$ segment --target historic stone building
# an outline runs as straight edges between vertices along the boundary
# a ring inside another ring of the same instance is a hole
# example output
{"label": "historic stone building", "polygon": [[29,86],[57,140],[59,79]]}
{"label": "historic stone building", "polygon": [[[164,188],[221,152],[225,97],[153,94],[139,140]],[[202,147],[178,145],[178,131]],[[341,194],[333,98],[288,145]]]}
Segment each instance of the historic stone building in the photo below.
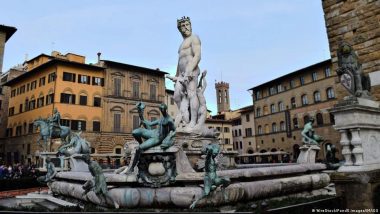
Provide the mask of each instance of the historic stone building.
{"label": "historic stone building", "polygon": [[169,89],[166,89],[166,94],[164,103],[168,106],[168,112],[170,116],[174,119],[178,112],[178,109],[173,98],[174,94],[174,91]]}
{"label": "historic stone building", "polygon": [[271,152],[282,151],[289,152],[294,159],[298,158],[299,148],[302,144],[301,132],[305,124],[311,117],[315,118],[314,128],[316,133],[324,137],[325,141],[321,146],[321,150],[318,154],[318,159],[324,159],[326,152],[326,146],[329,144],[335,144],[340,151],[339,140],[339,133],[333,129],[334,119],[328,110],[334,106],[337,102],[336,92],[337,84],[337,75],[331,70],[331,60],[327,60],[290,73],[270,81],[254,87],[250,89],[253,95],[255,115],[254,120],[256,145],[255,152]]}
{"label": "historic stone building", "polygon": [[207,118],[205,122],[205,125],[209,128],[213,128],[219,131],[220,132],[219,139],[222,150],[229,151],[233,151],[233,146],[232,141],[233,143],[232,132],[232,125],[231,120],[220,119],[216,118]]}
{"label": "historic stone building", "polygon": [[[82,132],[82,136],[90,142],[93,153],[121,156],[124,152],[124,144],[132,138],[131,133],[133,129],[139,126],[140,122],[135,106],[137,102],[143,101],[146,105],[145,118],[151,120],[157,119],[161,116],[158,108],[160,103],[169,103],[170,113],[176,114],[165,89],[164,77],[166,73],[161,71],[107,60],[100,60],[95,64],[86,64],[84,56],[69,53],[64,55],[54,51],[51,55],[42,54],[26,62],[26,72],[4,84],[10,88],[9,106],[7,110],[8,118],[6,133],[6,137],[0,141],[4,152],[0,155],[9,163],[26,161],[33,162],[38,159],[38,154],[42,149],[36,145],[38,134],[32,122],[39,117],[48,118],[56,107],[61,114],[61,125],[69,126],[73,132]],[[55,150],[60,144],[59,140],[54,140],[51,149]]]}
{"label": "historic stone building", "polygon": [[0,73],[2,73],[3,62],[5,49],[5,44],[12,36],[17,30],[15,27],[8,26],[2,25],[0,25]]}
{"label": "historic stone building", "polygon": [[[100,132],[100,128],[102,117],[102,103],[104,76],[104,68],[97,66],[85,64],[85,57],[70,53],[62,55],[58,52],[53,52],[52,55],[42,54],[26,62],[26,72],[11,80],[4,84],[10,87],[10,91],[6,137],[3,141],[7,154],[2,155],[8,163],[24,161],[26,160],[30,162],[36,157],[41,150],[36,143],[38,135],[32,121],[40,117],[46,118],[51,116],[53,109],[57,108],[61,114],[61,125],[69,126],[73,131],[85,131],[84,137],[89,137],[89,142]],[[59,142],[52,142],[52,149],[59,147]],[[90,133],[94,133],[94,135],[89,136]]]}
{"label": "historic stone building", "polygon": [[26,72],[25,68],[21,65],[14,67],[10,69],[5,73],[1,74],[0,79],[0,138],[2,138],[6,137],[6,132],[8,120],[8,114],[9,98],[11,94],[11,92],[10,87],[6,86],[4,86],[5,83],[13,79]]}
{"label": "historic stone building", "polygon": [[239,154],[253,154],[256,150],[256,142],[254,136],[255,127],[254,126],[254,115],[253,106],[251,105],[233,111],[235,115],[231,120],[232,124],[233,147]]}
{"label": "historic stone building", "polygon": [[137,103],[141,101],[145,103],[145,119],[152,120],[160,118],[161,114],[158,107],[162,103],[166,103],[165,76],[166,72],[161,71],[158,69],[151,69],[112,61],[106,60],[101,60],[99,64],[105,68],[105,82],[103,100],[103,122],[100,139],[95,141],[94,147],[97,153],[119,153],[123,152],[123,147],[126,142],[134,139],[131,135],[132,131],[140,126],[140,122],[136,106]]}
{"label": "historic stone building", "polygon": [[[372,93],[377,100],[380,100],[380,1],[372,0],[365,1],[361,0],[338,1],[334,0],[323,0],[322,3],[325,16],[325,20],[331,54],[334,74],[338,66],[337,63],[337,49],[340,41],[346,41],[352,45],[358,56],[359,62],[361,62],[364,73],[369,73],[370,77],[371,77]],[[342,97],[348,94],[342,85],[337,86],[337,93],[338,97]]]}

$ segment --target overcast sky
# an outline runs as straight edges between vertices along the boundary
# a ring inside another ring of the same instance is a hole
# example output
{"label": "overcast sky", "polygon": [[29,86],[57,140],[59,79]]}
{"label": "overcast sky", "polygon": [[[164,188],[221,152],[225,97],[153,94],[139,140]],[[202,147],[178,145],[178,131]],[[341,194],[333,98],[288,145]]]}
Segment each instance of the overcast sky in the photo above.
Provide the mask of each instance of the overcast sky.
{"label": "overcast sky", "polygon": [[[182,38],[176,27],[176,20],[182,16],[189,16],[192,22],[193,32],[200,37],[202,44],[202,59],[200,65],[201,70],[208,70],[206,96],[208,107],[214,115],[216,111],[216,103],[214,83],[221,80],[230,83],[231,108],[236,109],[252,104],[251,96],[247,90],[252,87],[288,73],[330,58],[321,0],[238,0],[234,1],[220,0],[189,0],[185,1],[157,0],[141,0],[137,1],[115,0],[69,0],[61,1],[47,0],[29,1],[14,0],[10,1],[2,1],[0,9],[0,24],[16,27],[18,30],[6,44],[3,71],[6,71],[13,66],[23,62],[26,57],[30,59],[42,53],[50,54],[53,49],[63,54],[70,52],[86,56],[86,63],[97,62],[96,52],[101,52],[104,59],[151,68],[159,68],[174,75],[178,58],[178,50]],[[166,81],[167,88],[173,89],[172,82]]]}

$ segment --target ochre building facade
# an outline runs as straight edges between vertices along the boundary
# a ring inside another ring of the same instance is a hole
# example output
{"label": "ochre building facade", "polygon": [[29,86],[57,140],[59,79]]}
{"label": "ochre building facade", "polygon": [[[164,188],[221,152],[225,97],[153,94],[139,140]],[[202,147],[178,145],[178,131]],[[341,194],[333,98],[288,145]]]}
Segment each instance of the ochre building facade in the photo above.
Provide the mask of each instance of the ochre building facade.
{"label": "ochre building facade", "polygon": [[[337,102],[337,98],[336,94],[337,88],[337,76],[332,70],[330,59],[302,69],[295,71],[283,76],[250,89],[252,91],[255,115],[254,121],[255,127],[255,131],[256,147],[254,151],[263,153],[281,151],[288,152],[294,161],[299,155],[299,148],[302,144],[301,132],[306,122],[312,117],[316,120],[313,126],[316,134],[323,136],[325,140],[321,145],[321,149],[318,155],[317,159],[324,160],[327,145],[335,145],[340,151],[339,134],[332,126],[334,125],[334,117],[328,112]],[[274,161],[269,158],[267,161]]]}
{"label": "ochre building facade", "polygon": [[[165,72],[154,69],[145,68],[122,63],[105,60],[100,60],[95,64],[86,64],[84,56],[70,53],[63,55],[55,51],[50,55],[42,54],[26,62],[25,73],[5,83],[10,91],[6,136],[0,141],[4,152],[0,154],[7,163],[28,162],[37,162],[41,149],[36,143],[39,133],[33,125],[33,121],[41,117],[46,118],[52,115],[53,109],[57,108],[61,115],[61,125],[69,126],[73,132],[80,133],[90,144],[92,153],[115,155],[120,158],[124,152],[124,144],[132,139],[131,133],[140,123],[135,105],[141,101],[146,104],[145,118],[150,120],[157,119],[161,116],[158,108],[160,103],[167,101],[164,80]],[[51,150],[55,150],[60,144],[60,140],[53,140]]]}

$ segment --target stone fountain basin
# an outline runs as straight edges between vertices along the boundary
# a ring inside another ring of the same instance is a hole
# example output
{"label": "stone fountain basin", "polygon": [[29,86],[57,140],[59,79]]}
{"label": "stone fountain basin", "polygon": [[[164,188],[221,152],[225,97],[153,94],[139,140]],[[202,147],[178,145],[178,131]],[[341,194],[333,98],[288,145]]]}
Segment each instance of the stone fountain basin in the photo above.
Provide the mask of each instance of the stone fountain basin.
{"label": "stone fountain basin", "polygon": [[[184,173],[177,176],[176,180],[176,184],[167,187],[155,188],[144,187],[138,184],[135,175],[122,175],[109,173],[105,173],[109,187],[109,195],[112,201],[103,199],[91,192],[86,196],[82,196],[83,191],[82,186],[85,181],[92,178],[89,172],[59,172],[56,177],[56,181],[52,183],[51,188],[53,192],[59,194],[87,201],[104,206],[113,206],[115,201],[122,207],[130,208],[137,207],[189,207],[191,203],[202,195],[203,173]],[[237,202],[271,197],[321,189],[327,186],[330,181],[328,174],[321,172],[326,168],[324,164],[299,164],[297,165],[279,166],[218,171],[218,175],[224,177],[229,177],[232,182],[225,190],[218,189],[211,194],[208,198],[199,201],[198,206],[204,206],[208,205],[215,206]]]}

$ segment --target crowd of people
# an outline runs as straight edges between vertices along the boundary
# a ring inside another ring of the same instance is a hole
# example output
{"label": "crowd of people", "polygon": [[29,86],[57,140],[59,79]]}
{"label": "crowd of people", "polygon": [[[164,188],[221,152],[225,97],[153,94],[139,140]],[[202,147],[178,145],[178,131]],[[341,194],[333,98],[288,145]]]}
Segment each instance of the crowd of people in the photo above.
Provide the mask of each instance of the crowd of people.
{"label": "crowd of people", "polygon": [[28,177],[37,178],[38,174],[38,171],[36,165],[32,164],[28,164],[24,165],[19,163],[17,164],[11,165],[7,165],[1,164],[0,167],[0,179],[17,179],[25,177]]}

